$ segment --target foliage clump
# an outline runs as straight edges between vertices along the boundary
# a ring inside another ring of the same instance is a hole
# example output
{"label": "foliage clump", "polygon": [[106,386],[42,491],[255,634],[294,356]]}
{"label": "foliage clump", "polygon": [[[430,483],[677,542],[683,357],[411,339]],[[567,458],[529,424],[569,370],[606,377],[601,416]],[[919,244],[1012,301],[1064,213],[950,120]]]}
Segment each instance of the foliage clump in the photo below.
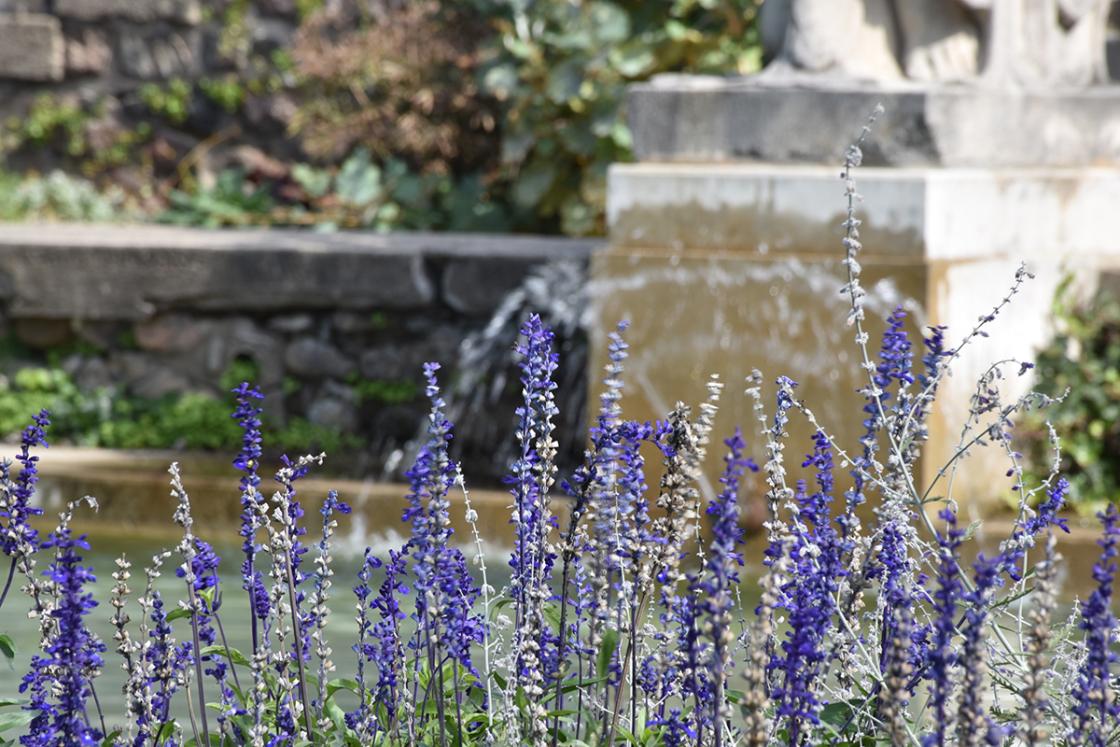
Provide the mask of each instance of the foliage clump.
{"label": "foliage clump", "polygon": [[606,169],[632,156],[625,111],[625,86],[663,72],[747,73],[761,66],[761,49],[754,21],[759,0],[600,0],[524,2],[520,0],[359,0],[299,2],[295,32],[285,44],[256,44],[252,30],[259,17],[276,12],[276,3],[237,0],[207,13],[204,27],[220,65],[197,74],[150,81],[94,100],[50,94],[33,99],[25,116],[5,123],[0,145],[19,176],[60,168],[80,173],[103,189],[120,187],[137,218],[205,226],[307,226],[378,229],[563,232],[574,236],[603,233]]}
{"label": "foliage clump", "polygon": [[1038,391],[1059,400],[1042,414],[1028,420],[1027,427],[1032,436],[1030,457],[1036,470],[1046,470],[1053,456],[1048,449],[1044,415],[1062,442],[1061,467],[1075,489],[1077,506],[1085,513],[1091,514],[1103,508],[1107,503],[1120,501],[1120,407],[1120,301],[1113,292],[1104,289],[1085,301],[1077,301],[1071,279],[1067,279],[1058,289],[1053,308],[1057,334],[1038,354],[1036,371]]}
{"label": "foliage clump", "polygon": [[[70,375],[60,368],[25,367],[0,380],[0,436],[11,436],[19,433],[28,412],[51,411],[55,437],[77,445],[117,449],[179,449],[213,451],[223,450],[237,435],[236,425],[230,421],[224,402],[208,393],[186,392],[155,398],[144,398],[104,387],[92,390],[82,390]],[[302,418],[291,418],[274,434],[275,446],[281,449],[306,448],[309,444],[334,451],[354,451],[363,445],[357,436],[312,423]],[[412,392],[388,382],[369,396],[401,397]]]}

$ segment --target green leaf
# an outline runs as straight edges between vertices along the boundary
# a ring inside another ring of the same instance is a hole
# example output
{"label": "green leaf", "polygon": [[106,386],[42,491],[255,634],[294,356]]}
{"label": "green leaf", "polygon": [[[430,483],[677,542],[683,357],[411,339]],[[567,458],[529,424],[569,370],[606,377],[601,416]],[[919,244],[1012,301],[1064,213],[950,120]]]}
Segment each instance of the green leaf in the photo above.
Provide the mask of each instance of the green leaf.
{"label": "green leaf", "polygon": [[292,176],[298,185],[313,198],[320,198],[327,194],[331,185],[331,176],[327,171],[315,168],[307,164],[299,163],[292,166]]}
{"label": "green leaf", "polygon": [[584,77],[583,65],[579,59],[567,59],[550,70],[546,89],[546,93],[551,101],[557,104],[564,104],[569,100],[577,97]]}
{"label": "green leaf", "polygon": [[33,719],[34,713],[27,711],[20,711],[0,714],[0,733],[13,728],[17,728],[25,726]]}
{"label": "green leaf", "polygon": [[637,78],[653,68],[656,63],[656,57],[651,49],[635,45],[613,50],[610,55],[611,63],[617,72],[627,78]]}
{"label": "green leaf", "polygon": [[168,614],[166,618],[167,622],[172,622],[180,619],[189,618],[192,616],[192,611],[186,608],[177,608]]}
{"label": "green leaf", "polygon": [[615,630],[609,630],[604,633],[597,660],[597,675],[601,678],[606,676],[611,661],[619,643],[619,632]]}
{"label": "green leaf", "polygon": [[11,637],[5,634],[0,634],[0,652],[9,660],[14,659],[15,655],[15,648]]}
{"label": "green leaf", "polygon": [[612,2],[600,1],[590,5],[590,15],[595,36],[598,41],[608,44],[625,41],[630,35],[630,20],[626,11]]}
{"label": "green leaf", "polygon": [[483,87],[500,101],[505,100],[514,94],[519,84],[519,78],[517,68],[511,64],[498,64],[487,70],[483,77]]}
{"label": "green leaf", "polygon": [[332,696],[339,690],[345,690],[354,693],[359,692],[359,686],[356,680],[345,678],[327,681],[327,694],[328,698]]}
{"label": "green leaf", "polygon": [[538,205],[551,188],[556,175],[555,167],[552,162],[537,158],[533,158],[520,172],[513,189],[513,195],[516,202],[523,207],[532,208]]}
{"label": "green leaf", "polygon": [[346,731],[345,718],[345,713],[343,709],[332,700],[326,703],[324,709],[324,713],[334,726],[337,731],[343,733]]}
{"label": "green leaf", "polygon": [[226,647],[221,645],[211,645],[202,648],[201,655],[214,655],[229,659],[234,664],[247,667],[251,667],[251,661],[241,652],[237,649],[233,648],[228,649],[228,657]]}
{"label": "green leaf", "polygon": [[364,206],[374,201],[382,192],[381,171],[372,161],[369,151],[364,148],[357,148],[343,164],[336,178],[335,188],[339,199],[354,206]]}

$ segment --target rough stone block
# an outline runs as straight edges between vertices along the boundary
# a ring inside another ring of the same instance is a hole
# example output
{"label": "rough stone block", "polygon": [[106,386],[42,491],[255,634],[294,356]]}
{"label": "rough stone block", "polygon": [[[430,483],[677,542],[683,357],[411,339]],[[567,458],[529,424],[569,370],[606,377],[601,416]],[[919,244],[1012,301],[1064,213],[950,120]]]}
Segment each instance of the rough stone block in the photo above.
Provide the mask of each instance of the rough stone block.
{"label": "rough stone block", "polygon": [[137,34],[124,35],[118,40],[121,68],[126,74],[135,78],[150,80],[192,75],[200,71],[202,62],[201,36],[195,28],[184,32]]}
{"label": "rough stone block", "polygon": [[48,349],[62,345],[73,339],[74,333],[72,325],[67,320],[37,318],[22,318],[14,321],[13,330],[17,338],[22,343],[36,349]]}
{"label": "rough stone block", "polygon": [[876,85],[800,76],[769,77],[765,74],[746,78],[667,75],[630,88],[628,104],[636,154],[641,161],[704,161],[753,160],[784,163],[837,164],[877,103],[886,108],[864,150],[866,165],[993,167],[1076,167],[1120,164],[1120,85],[1054,92],[1031,92],[968,86]]}
{"label": "rough stone block", "polygon": [[201,345],[210,333],[212,325],[204,321],[178,314],[167,314],[137,324],[134,329],[136,343],[141,349],[156,352],[179,352],[194,349]]}
{"label": "rough stone block", "polygon": [[[141,321],[159,312],[239,312],[264,315],[328,309],[338,313],[383,311],[423,308],[436,302],[431,266],[479,262],[497,272],[503,262],[518,268],[502,282],[488,278],[490,294],[498,294],[528,266],[552,260],[587,260],[602,242],[538,237],[435,234],[316,233],[291,230],[207,230],[157,226],[98,226],[67,224],[45,226],[13,224],[0,226],[0,300],[7,301],[10,315],[69,319]],[[480,308],[484,300],[468,299],[466,286],[472,272],[460,267],[451,275],[460,300]]]}
{"label": "rough stone block", "polygon": [[0,0],[0,13],[43,13],[48,11],[48,5],[47,0]]}
{"label": "rough stone block", "polygon": [[43,14],[0,15],[0,77],[14,79],[36,81],[52,81],[61,80],[64,74],[65,44],[59,19]]}
{"label": "rough stone block", "polygon": [[55,12],[62,17],[93,21],[109,17],[120,17],[140,23],[164,20],[193,25],[201,22],[201,4],[196,0],[55,0]]}
{"label": "rough stone block", "polygon": [[356,369],[356,364],[330,343],[311,337],[303,337],[288,345],[283,358],[288,370],[298,376],[309,378],[344,378]]}
{"label": "rough stone block", "polygon": [[100,74],[106,72],[112,60],[112,50],[104,34],[96,30],[87,28],[79,35],[65,39],[65,62],[67,71],[80,74]]}

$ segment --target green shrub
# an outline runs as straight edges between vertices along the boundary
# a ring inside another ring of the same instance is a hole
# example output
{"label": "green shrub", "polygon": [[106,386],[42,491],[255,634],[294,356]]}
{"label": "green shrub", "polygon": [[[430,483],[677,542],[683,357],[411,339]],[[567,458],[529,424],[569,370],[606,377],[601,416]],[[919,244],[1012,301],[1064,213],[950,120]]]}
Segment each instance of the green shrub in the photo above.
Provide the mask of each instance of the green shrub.
{"label": "green shrub", "polygon": [[[52,431],[56,438],[79,445],[123,449],[158,449],[179,448],[219,451],[238,438],[239,430],[236,422],[230,418],[227,403],[206,393],[186,392],[149,400],[103,388],[91,391],[81,390],[70,376],[57,366],[47,368],[29,367],[20,369],[9,378],[0,378],[0,437],[13,438],[26,424],[26,413],[47,409],[51,411]],[[272,429],[272,445],[280,449],[297,450],[311,448],[340,451],[361,448],[362,442],[356,437],[294,417],[283,426]],[[221,379],[222,388],[229,389],[247,374],[256,374],[252,366],[236,361]]]}
{"label": "green shrub", "polygon": [[[754,21],[760,0],[488,0],[415,0],[405,3],[298,3],[301,21],[290,46],[255,53],[248,34],[252,0],[235,0],[206,15],[221,30],[217,53],[239,72],[147,83],[92,104],[50,95],[34,99],[25,117],[11,119],[0,133],[3,153],[50,159],[106,184],[119,183],[117,168],[129,176],[130,200],[144,207],[144,215],[183,225],[216,226],[274,225],[392,230],[525,231],[603,234],[607,166],[631,159],[631,137],[623,109],[626,86],[663,72],[747,73],[760,67],[761,49]],[[248,114],[273,95],[283,99],[288,142],[261,132]],[[253,167],[235,155],[242,144],[267,150],[275,168],[248,174],[231,166]],[[57,210],[50,218],[100,220],[107,212]],[[159,120],[159,130],[181,129],[183,137],[156,136],[146,119]],[[218,183],[201,177],[203,169],[215,169]]]}
{"label": "green shrub", "polygon": [[483,76],[485,89],[504,103],[502,134],[502,171],[512,182],[511,202],[540,220],[551,221],[567,234],[588,234],[604,232],[605,179],[608,165],[631,158],[631,139],[622,108],[626,86],[663,72],[749,73],[761,65],[761,49],[754,21],[759,0],[671,0],[653,3],[642,0],[594,0],[586,2],[499,0],[492,5],[497,32]]}
{"label": "green shrub", "polygon": [[1093,513],[1109,502],[1120,502],[1120,302],[1113,293],[1100,292],[1087,302],[1075,303],[1070,290],[1071,281],[1067,279],[1058,289],[1053,308],[1057,329],[1056,337],[1037,355],[1037,390],[1053,397],[1064,395],[1064,399],[1034,416],[1028,425],[1031,463],[1040,471],[1047,469],[1052,458],[1043,419],[1049,420],[1062,442],[1062,471],[1075,487],[1071,494],[1082,513]]}
{"label": "green shrub", "polygon": [[114,220],[120,215],[121,195],[115,190],[101,191],[90,181],[56,170],[44,177],[33,175],[21,177],[5,172],[0,172],[0,220],[14,221],[19,220],[49,221],[53,220],[106,222]]}

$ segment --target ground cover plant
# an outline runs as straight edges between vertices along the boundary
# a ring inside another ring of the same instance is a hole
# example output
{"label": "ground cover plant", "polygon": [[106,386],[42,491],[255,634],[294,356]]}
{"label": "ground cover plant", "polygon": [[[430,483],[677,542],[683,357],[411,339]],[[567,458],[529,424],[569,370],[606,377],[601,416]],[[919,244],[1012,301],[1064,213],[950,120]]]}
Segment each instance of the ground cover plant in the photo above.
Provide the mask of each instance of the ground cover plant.
{"label": "ground cover plant", "polygon": [[204,17],[196,27],[208,60],[166,76],[94,76],[80,94],[70,85],[46,88],[15,115],[0,121],[0,216],[10,220],[154,220],[193,226],[278,226],[390,230],[524,231],[580,235],[603,233],[607,166],[632,158],[631,132],[625,121],[625,87],[661,73],[744,74],[759,70],[763,53],[756,19],[761,0],[580,0],[408,0],[229,0],[204,4]]}
{"label": "ground cover plant", "polygon": [[[620,408],[627,354],[624,324],[612,336],[604,390],[582,466],[564,478],[555,470],[556,364],[552,334],[536,316],[524,321],[519,346],[523,400],[516,413],[519,450],[508,476],[514,537],[508,585],[491,587],[477,530],[461,545],[450,529],[451,511],[463,510],[471,527],[476,516],[451,447],[453,433],[433,363],[423,369],[430,408],[427,436],[408,475],[405,542],[383,556],[367,549],[353,590],[357,640],[328,641],[326,599],[336,591],[330,540],[347,506],[330,493],[317,516],[306,516],[298,482],[326,458],[319,453],[281,460],[270,497],[263,485],[260,393],[246,382],[236,388],[243,553],[222,560],[193,529],[191,504],[176,464],[170,467],[173,519],[183,532],[178,547],[153,557],[134,593],[131,561],[120,558],[107,608],[90,597],[85,539],[73,529],[74,503],[45,538],[31,526],[39,447],[45,445],[49,419],[43,412],[25,429],[17,463],[0,469],[0,548],[9,558],[0,611],[28,605],[41,630],[41,647],[0,725],[20,730],[20,744],[509,745],[1107,744],[1120,736],[1112,591],[1120,536],[1120,511],[1106,510],[1093,591],[1062,621],[1056,615],[1058,557],[1053,550],[1070,484],[1056,470],[1029,484],[1012,440],[1013,418],[1050,398],[1034,393],[1008,403],[1000,396],[995,370],[1026,371],[1024,362],[1002,361],[978,385],[957,457],[926,485],[915,471],[938,386],[966,345],[978,344],[1030,276],[1020,269],[1005,297],[952,347],[943,328],[929,329],[920,345],[909,338],[902,310],[892,313],[876,352],[864,328],[855,180],[863,137],[847,154],[844,176],[849,201],[844,240],[850,327],[868,381],[852,409],[866,429],[858,444],[838,444],[784,376],[767,388],[757,374],[748,383],[758,422],[727,436],[719,492],[705,499],[697,481],[723,387],[716,379],[696,409],[680,403],[660,422],[630,422]],[[961,525],[945,483],[965,453],[978,448],[1003,449],[1009,461],[1010,490],[1022,496],[1014,527],[996,551],[965,560],[974,533]],[[743,591],[740,516],[741,482],[754,469],[766,477],[767,545],[757,596]],[[251,649],[227,646],[222,599],[242,593],[251,600]],[[125,668],[127,713],[104,713],[97,695],[98,675],[107,665]],[[810,444],[790,444],[786,428],[792,418],[806,418],[817,428]],[[164,599],[153,583],[160,573],[173,573],[183,581],[180,599]],[[112,641],[97,640],[86,623],[92,615],[111,615],[116,631]],[[216,570],[221,563],[240,565],[240,588],[223,587]],[[813,482],[795,479],[786,452],[795,450]]]}

